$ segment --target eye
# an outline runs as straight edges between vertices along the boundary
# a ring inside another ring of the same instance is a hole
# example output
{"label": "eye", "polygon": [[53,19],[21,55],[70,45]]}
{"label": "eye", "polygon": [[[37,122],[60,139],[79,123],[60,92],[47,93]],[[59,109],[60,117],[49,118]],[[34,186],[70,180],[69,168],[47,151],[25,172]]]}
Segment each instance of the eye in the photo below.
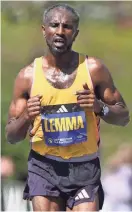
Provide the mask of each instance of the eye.
{"label": "eye", "polygon": [[72,25],[67,24],[63,24],[63,27],[66,29],[73,29]]}
{"label": "eye", "polygon": [[57,23],[50,23],[50,26],[54,28],[58,27],[59,24]]}

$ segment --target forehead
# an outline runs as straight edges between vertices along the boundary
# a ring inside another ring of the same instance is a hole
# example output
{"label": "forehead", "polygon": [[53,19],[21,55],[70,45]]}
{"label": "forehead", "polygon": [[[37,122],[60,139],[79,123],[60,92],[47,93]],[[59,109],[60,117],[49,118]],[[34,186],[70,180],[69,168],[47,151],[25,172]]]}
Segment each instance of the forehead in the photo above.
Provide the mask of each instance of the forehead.
{"label": "forehead", "polygon": [[50,11],[49,12],[47,17],[47,21],[50,22],[52,21],[63,22],[73,23],[74,21],[74,17],[71,11],[66,10],[68,9],[62,8],[55,8]]}

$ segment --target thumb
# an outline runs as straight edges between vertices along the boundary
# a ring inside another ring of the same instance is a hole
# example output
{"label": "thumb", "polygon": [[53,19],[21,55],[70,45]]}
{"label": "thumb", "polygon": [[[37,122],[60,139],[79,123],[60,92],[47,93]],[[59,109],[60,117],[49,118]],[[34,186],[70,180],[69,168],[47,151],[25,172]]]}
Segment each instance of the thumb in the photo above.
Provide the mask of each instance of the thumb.
{"label": "thumb", "polygon": [[93,88],[90,89],[87,84],[86,82],[85,84],[83,84],[84,91],[85,90],[90,90],[92,94],[93,92],[94,94],[94,92]]}
{"label": "thumb", "polygon": [[40,103],[42,100],[43,95],[37,95],[37,98],[38,96]]}
{"label": "thumb", "polygon": [[37,95],[37,97],[39,97],[40,100],[42,97],[42,95]]}
{"label": "thumb", "polygon": [[83,83],[83,88],[86,90],[90,90],[86,82],[84,85]]}
{"label": "thumb", "polygon": [[32,137],[33,137],[39,128],[41,123],[41,118],[40,117],[36,117],[37,122],[30,131],[29,135]]}

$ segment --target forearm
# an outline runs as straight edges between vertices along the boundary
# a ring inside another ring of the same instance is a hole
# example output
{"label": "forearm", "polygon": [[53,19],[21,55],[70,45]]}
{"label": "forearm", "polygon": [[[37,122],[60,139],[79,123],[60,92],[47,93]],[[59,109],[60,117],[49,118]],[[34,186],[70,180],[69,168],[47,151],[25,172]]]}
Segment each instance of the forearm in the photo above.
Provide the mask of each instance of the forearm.
{"label": "forearm", "polygon": [[109,111],[107,115],[105,116],[101,116],[102,119],[106,122],[110,124],[121,126],[126,126],[129,122],[130,121],[129,112],[126,106],[116,103],[118,104],[112,105],[107,105],[109,109]]}
{"label": "forearm", "polygon": [[26,135],[30,125],[30,121],[29,120],[25,114],[22,114],[19,118],[15,119],[17,118],[11,118],[8,122],[6,126],[6,137],[8,142],[12,144],[14,144],[20,141],[25,139]]}

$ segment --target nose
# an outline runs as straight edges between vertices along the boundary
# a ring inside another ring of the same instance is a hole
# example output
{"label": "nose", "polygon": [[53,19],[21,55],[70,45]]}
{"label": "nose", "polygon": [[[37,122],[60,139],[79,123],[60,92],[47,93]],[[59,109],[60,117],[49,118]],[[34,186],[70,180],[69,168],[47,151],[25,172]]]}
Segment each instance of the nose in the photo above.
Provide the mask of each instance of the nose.
{"label": "nose", "polygon": [[64,33],[64,29],[62,24],[60,24],[57,29],[57,30],[56,34],[61,35],[65,34]]}

